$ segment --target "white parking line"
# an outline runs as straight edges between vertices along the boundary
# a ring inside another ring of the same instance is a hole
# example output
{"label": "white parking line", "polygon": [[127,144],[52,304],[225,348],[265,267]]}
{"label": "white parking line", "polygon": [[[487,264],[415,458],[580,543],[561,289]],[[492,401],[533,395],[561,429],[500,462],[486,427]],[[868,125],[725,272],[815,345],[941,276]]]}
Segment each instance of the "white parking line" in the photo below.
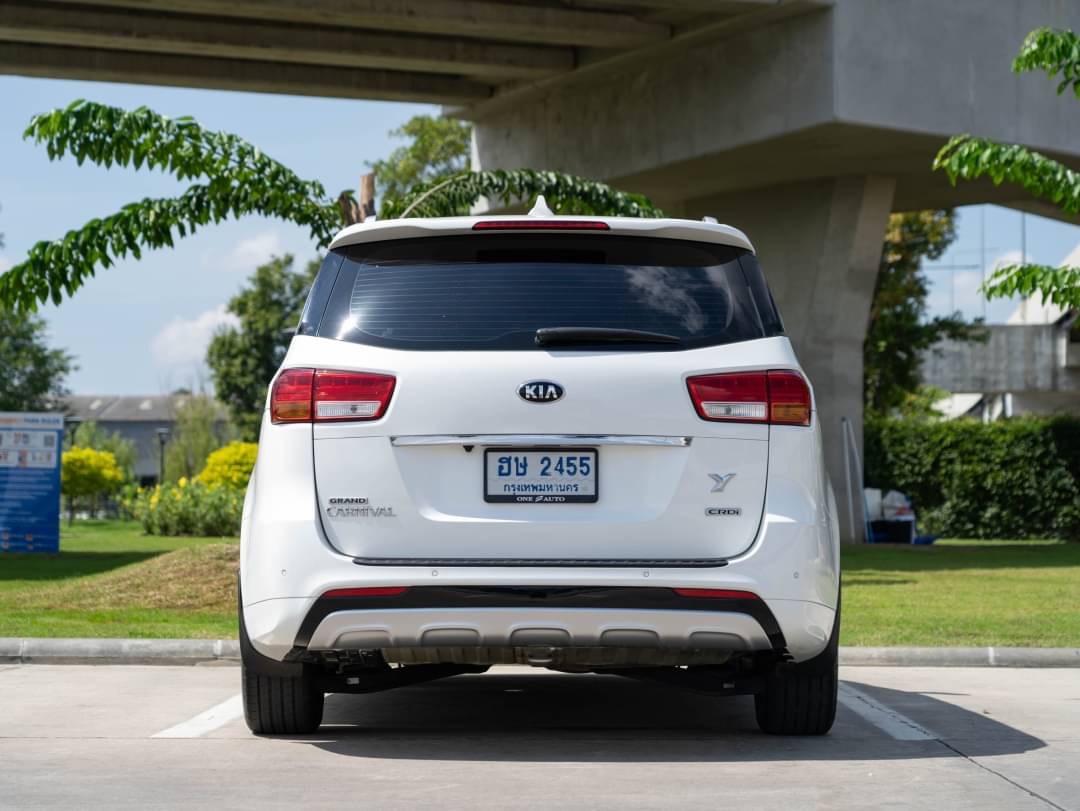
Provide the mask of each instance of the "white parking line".
{"label": "white parking line", "polygon": [[845,683],[839,685],[839,699],[840,703],[897,740],[907,741],[922,740],[935,740],[939,737],[902,714],[878,702],[861,691]]}
{"label": "white parking line", "polygon": [[152,738],[196,738],[213,731],[243,716],[243,705],[242,696],[238,694],[200,714],[195,716],[188,720],[154,734]]}

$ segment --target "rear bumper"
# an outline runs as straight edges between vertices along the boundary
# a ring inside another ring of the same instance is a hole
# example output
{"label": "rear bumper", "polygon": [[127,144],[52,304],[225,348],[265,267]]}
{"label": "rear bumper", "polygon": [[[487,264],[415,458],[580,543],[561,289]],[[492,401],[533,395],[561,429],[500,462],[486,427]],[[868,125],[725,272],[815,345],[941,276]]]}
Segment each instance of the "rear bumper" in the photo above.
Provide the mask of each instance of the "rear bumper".
{"label": "rear bumper", "polygon": [[668,587],[557,587],[533,585],[526,587],[413,586],[397,597],[323,597],[312,600],[283,598],[262,601],[243,608],[254,649],[278,661],[298,660],[308,651],[413,648],[584,648],[589,647],[648,648],[673,651],[786,652],[798,661],[817,654],[826,644],[835,612],[814,602],[785,600],[778,601],[682,597]]}
{"label": "rear bumper", "polygon": [[750,616],[730,613],[586,609],[484,609],[341,611],[325,617],[314,631],[307,650],[375,649],[413,647],[639,647],[736,651],[767,650],[773,646],[760,625]]}
{"label": "rear bumper", "polygon": [[785,650],[786,642],[775,617],[761,599],[687,598],[668,588],[622,587],[593,588],[536,586],[521,587],[413,587],[396,596],[324,597],[316,600],[302,622],[294,641],[293,654],[307,650],[329,650],[416,647],[515,647],[538,646],[568,647],[601,646],[710,649],[734,651]]}

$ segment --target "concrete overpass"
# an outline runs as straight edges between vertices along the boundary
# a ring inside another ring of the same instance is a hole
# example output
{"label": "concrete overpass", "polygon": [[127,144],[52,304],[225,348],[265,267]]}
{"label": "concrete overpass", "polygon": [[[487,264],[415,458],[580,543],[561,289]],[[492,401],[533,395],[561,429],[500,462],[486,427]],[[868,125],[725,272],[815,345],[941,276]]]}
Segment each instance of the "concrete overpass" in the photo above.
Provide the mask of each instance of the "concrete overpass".
{"label": "concrete overpass", "polygon": [[1073,165],[1080,165],[1080,110],[1040,75],[1013,76],[1008,64],[1026,32],[1043,24],[1080,29],[1080,4],[1069,0],[676,0],[22,0],[6,0],[0,8],[0,71],[28,75],[438,103],[475,122],[474,165],[484,168],[545,167],[598,177],[651,196],[672,213],[694,217],[710,214],[745,229],[756,243],[797,349],[816,386],[834,482],[842,482],[840,418],[862,423],[862,345],[886,219],[890,211],[991,201],[1051,214],[1013,189],[982,183],[953,187],[928,169],[933,155],[948,135],[964,131],[1034,146]]}

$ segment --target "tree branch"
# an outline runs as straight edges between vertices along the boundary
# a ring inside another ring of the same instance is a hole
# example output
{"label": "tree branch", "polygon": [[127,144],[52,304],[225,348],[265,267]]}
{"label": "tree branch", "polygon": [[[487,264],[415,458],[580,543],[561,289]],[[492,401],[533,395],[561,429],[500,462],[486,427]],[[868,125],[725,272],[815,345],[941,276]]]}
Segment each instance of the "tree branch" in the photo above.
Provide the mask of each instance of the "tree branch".
{"label": "tree branch", "polygon": [[65,295],[70,296],[100,267],[110,267],[116,259],[130,255],[141,259],[142,249],[173,246],[175,237],[183,237],[208,224],[249,214],[260,214],[310,226],[312,238],[323,248],[329,243],[338,226],[339,213],[334,203],[319,204],[303,198],[297,199],[269,185],[252,181],[241,183],[226,177],[219,177],[204,185],[194,185],[177,198],[145,199],[128,205],[109,217],[91,220],[80,229],[69,231],[61,240],[37,242],[30,250],[27,258],[0,276],[0,305],[25,310],[35,310],[38,304],[50,300],[59,305]]}
{"label": "tree branch", "polygon": [[494,198],[507,205],[543,194],[554,210],[564,213],[636,217],[660,217],[664,214],[644,196],[617,190],[603,183],[557,172],[521,169],[465,172],[437,182],[414,187],[406,200],[388,199],[383,202],[382,218],[394,218],[409,214],[422,217],[449,216],[465,213],[483,197]]}
{"label": "tree branch", "polygon": [[987,176],[997,185],[1008,183],[1020,186],[1034,196],[1051,202],[1070,215],[1080,214],[1080,174],[1057,162],[1023,146],[1002,144],[983,138],[964,134],[952,137],[934,158],[933,170],[944,170],[954,185],[958,179],[971,180]]}
{"label": "tree branch", "polygon": [[1076,96],[1080,99],[1080,37],[1070,30],[1053,29],[1046,27],[1030,32],[1023,42],[1021,49],[1012,66],[1017,73],[1041,69],[1052,79],[1063,77],[1056,88],[1059,96],[1071,85]]}
{"label": "tree branch", "polygon": [[981,289],[988,299],[999,298],[1007,298],[1016,295],[1027,297],[1039,292],[1044,299],[1065,309],[1080,308],[1080,267],[1058,267],[1036,264],[1003,266],[994,272]]}

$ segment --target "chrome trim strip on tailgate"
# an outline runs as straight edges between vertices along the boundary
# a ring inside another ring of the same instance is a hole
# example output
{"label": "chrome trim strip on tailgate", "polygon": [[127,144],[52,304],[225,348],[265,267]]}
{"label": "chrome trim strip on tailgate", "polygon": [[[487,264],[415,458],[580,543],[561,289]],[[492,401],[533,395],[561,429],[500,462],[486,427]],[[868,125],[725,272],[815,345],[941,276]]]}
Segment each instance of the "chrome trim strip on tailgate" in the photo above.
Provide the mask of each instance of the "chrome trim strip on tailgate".
{"label": "chrome trim strip on tailgate", "polygon": [[393,446],[477,445],[486,446],[548,446],[609,445],[654,446],[685,447],[691,445],[692,437],[685,436],[630,435],[541,434],[461,434],[457,435],[422,435],[389,437]]}

